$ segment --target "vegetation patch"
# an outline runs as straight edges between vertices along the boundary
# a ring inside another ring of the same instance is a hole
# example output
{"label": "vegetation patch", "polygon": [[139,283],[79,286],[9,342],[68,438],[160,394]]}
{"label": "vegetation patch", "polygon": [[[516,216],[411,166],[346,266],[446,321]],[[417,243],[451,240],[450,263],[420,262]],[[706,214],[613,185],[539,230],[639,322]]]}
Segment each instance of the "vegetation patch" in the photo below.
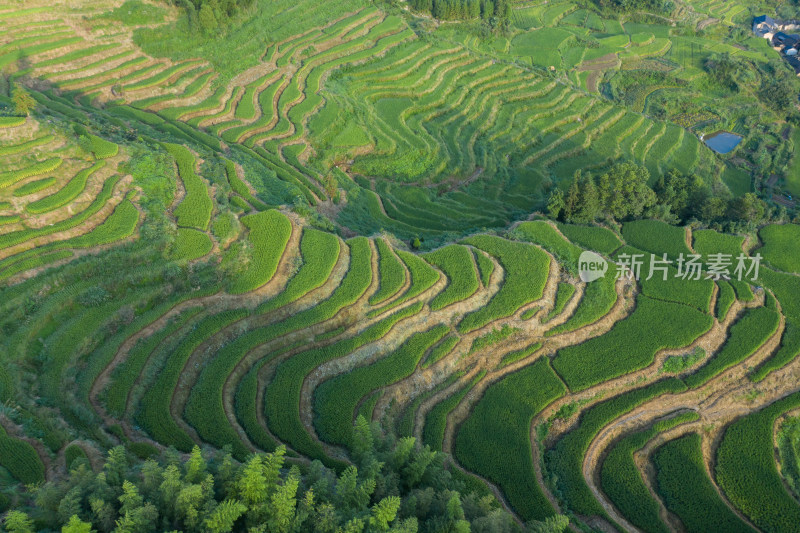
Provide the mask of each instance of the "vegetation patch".
{"label": "vegetation patch", "polygon": [[653,461],[656,467],[658,490],[667,508],[678,516],[689,532],[700,532],[719,528],[726,531],[751,533],[753,530],[738,518],[720,498],[707,474],[701,448],[701,437],[696,433],[691,433],[662,445],[653,455]]}
{"label": "vegetation patch", "polygon": [[456,435],[455,448],[456,458],[468,469],[476,472],[497,483],[512,506],[526,520],[545,518],[555,513],[536,479],[531,450],[530,427],[533,417],[548,405],[566,393],[566,388],[545,359],[540,359],[531,365],[502,379],[488,388]]}
{"label": "vegetation patch", "polygon": [[279,262],[285,250],[292,232],[292,224],[286,216],[277,211],[271,210],[260,213],[242,217],[241,222],[249,230],[248,239],[252,246],[251,259],[244,272],[232,282],[228,290],[232,294],[239,294],[255,290],[268,282],[275,274]]}
{"label": "vegetation patch", "polygon": [[423,256],[426,261],[442,270],[448,280],[448,286],[431,301],[430,305],[432,310],[438,310],[465,299],[473,295],[479,289],[479,281],[471,251],[466,247],[458,245],[450,245]]}
{"label": "vegetation patch", "polygon": [[170,254],[171,258],[186,261],[191,261],[205,256],[211,252],[213,245],[211,240],[207,234],[193,228],[178,228],[176,240],[173,248]]}
{"label": "vegetation patch", "polygon": [[796,243],[800,241],[800,225],[792,224],[786,224],[784,225],[772,225],[766,226],[759,231],[759,235],[764,244],[758,251],[769,264],[782,271],[794,273],[800,273],[800,258],[795,251]]}
{"label": "vegetation patch", "polygon": [[589,340],[580,345],[570,346],[559,350],[552,364],[573,391],[581,390],[610,379],[641,369],[652,363],[655,355],[659,350],[686,346],[711,328],[712,317],[681,304],[659,301],[641,295],[637,297],[636,309],[629,317],[619,322],[606,334]]}
{"label": "vegetation patch", "polygon": [[481,327],[497,319],[509,316],[524,305],[542,297],[543,292],[549,269],[549,257],[539,249],[531,245],[509,241],[494,236],[476,236],[465,240],[465,242],[485,251],[497,258],[505,272],[504,283],[498,292],[486,306],[465,316],[458,326],[460,332],[465,333]]}

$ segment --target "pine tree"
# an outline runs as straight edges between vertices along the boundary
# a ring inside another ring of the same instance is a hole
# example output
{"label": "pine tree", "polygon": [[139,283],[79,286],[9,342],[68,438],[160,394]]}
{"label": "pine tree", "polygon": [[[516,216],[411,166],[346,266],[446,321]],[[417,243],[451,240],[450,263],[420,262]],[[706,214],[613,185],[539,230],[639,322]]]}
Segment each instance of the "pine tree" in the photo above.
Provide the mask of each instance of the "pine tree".
{"label": "pine tree", "polygon": [[259,456],[253,456],[246,464],[237,483],[237,493],[242,502],[250,509],[258,506],[266,501],[268,485],[263,470],[262,458]]}
{"label": "pine tree", "polygon": [[297,501],[296,497],[300,479],[299,472],[296,467],[293,467],[284,483],[272,494],[269,511],[270,518],[268,522],[270,531],[277,533],[289,533],[292,529],[293,521],[297,505]]}
{"label": "pine tree", "polygon": [[91,523],[84,522],[76,515],[72,515],[66,525],[62,527],[62,533],[95,533],[91,526]]}
{"label": "pine tree", "polygon": [[481,0],[481,17],[486,20],[487,20],[494,16],[494,0]]}
{"label": "pine tree", "polygon": [[21,86],[16,84],[12,92],[12,103],[14,107],[14,113],[19,116],[28,116],[35,107],[36,105],[36,100]]}
{"label": "pine tree", "polygon": [[189,460],[185,463],[185,480],[190,483],[198,483],[205,478],[207,466],[200,449],[196,444],[191,451]]}
{"label": "pine tree", "polygon": [[568,190],[564,203],[564,220],[572,223],[580,207],[580,193],[577,180],[574,180]]}
{"label": "pine tree", "polygon": [[356,458],[360,458],[373,451],[374,444],[372,430],[369,423],[363,415],[359,415],[356,420],[352,441],[352,447],[353,453]]}
{"label": "pine tree", "polygon": [[565,200],[563,191],[557,187],[551,192],[547,205],[547,211],[549,216],[554,219],[558,219],[564,210],[565,208]]}
{"label": "pine tree", "polygon": [[59,503],[58,510],[58,517],[61,522],[68,522],[73,515],[78,515],[81,511],[81,491],[80,487],[74,487],[64,495]]}
{"label": "pine tree", "polygon": [[389,530],[391,522],[395,520],[398,511],[400,507],[401,501],[399,497],[394,496],[383,499],[372,507],[371,512],[372,515],[369,520],[371,530],[382,532]]}
{"label": "pine tree", "polygon": [[572,222],[585,223],[592,222],[597,216],[600,206],[598,191],[592,176],[588,174],[579,177],[576,182],[580,197],[579,204],[576,211],[572,217]]}
{"label": "pine tree", "polygon": [[227,533],[231,531],[235,522],[248,508],[237,500],[226,500],[219,504],[217,507],[204,522],[205,529],[210,533]]}
{"label": "pine tree", "polygon": [[5,530],[9,533],[33,533],[33,521],[24,512],[18,511],[10,511],[6,516],[4,523]]}

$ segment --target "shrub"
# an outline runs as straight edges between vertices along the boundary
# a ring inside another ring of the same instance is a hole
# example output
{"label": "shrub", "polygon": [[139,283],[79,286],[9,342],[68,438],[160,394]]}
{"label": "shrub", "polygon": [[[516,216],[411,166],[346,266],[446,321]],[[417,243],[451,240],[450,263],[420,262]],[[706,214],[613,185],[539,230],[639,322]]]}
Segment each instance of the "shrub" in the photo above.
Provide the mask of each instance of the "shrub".
{"label": "shrub", "polygon": [[680,373],[694,366],[696,363],[705,358],[706,354],[705,350],[700,347],[696,347],[693,351],[687,354],[683,355],[670,356],[665,359],[658,373]]}
{"label": "shrub", "polygon": [[68,470],[72,468],[73,464],[76,460],[87,461],[88,463],[88,458],[85,452],[81,446],[72,444],[65,448],[64,452],[65,460],[65,465]]}
{"label": "shrub", "polygon": [[159,455],[160,451],[157,447],[147,442],[129,442],[126,447],[128,451],[138,458],[142,460],[153,458]]}
{"label": "shrub", "polygon": [[88,289],[78,296],[77,301],[85,307],[97,307],[110,300],[111,296],[107,290],[100,286],[93,286]]}

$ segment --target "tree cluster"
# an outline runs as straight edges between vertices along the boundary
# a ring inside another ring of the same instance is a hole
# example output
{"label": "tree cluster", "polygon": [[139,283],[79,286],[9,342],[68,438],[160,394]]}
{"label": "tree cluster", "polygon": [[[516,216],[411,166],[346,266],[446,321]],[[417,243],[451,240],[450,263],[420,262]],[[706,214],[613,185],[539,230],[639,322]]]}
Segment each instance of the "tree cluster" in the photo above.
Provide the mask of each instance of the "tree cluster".
{"label": "tree cluster", "polygon": [[648,185],[650,174],[646,168],[632,163],[616,163],[610,170],[598,177],[578,172],[566,193],[558,188],[553,190],[548,200],[547,209],[551,217],[567,222],[587,224],[601,218],[619,221],[652,218],[675,224],[685,224],[694,220],[710,225],[726,226],[731,229],[757,226],[766,222],[771,214],[765,202],[752,192],[736,199],[716,194],[699,177],[683,175],[675,171],[661,177],[652,188]]}
{"label": "tree cluster", "polygon": [[175,4],[185,9],[187,13],[191,27],[198,29],[206,34],[212,34],[224,31],[229,24],[231,19],[239,12],[252,6],[256,0],[173,0]]}
{"label": "tree cluster", "polygon": [[508,0],[410,0],[411,6],[414,10],[430,14],[434,17],[441,20],[461,20],[482,19],[487,21],[498,20],[506,21],[510,18],[511,8]]}
{"label": "tree cluster", "polygon": [[[522,530],[489,492],[481,496],[467,489],[450,474],[443,454],[419,446],[413,437],[396,439],[383,433],[360,416],[354,428],[353,451],[355,463],[336,472],[316,461],[301,468],[288,463],[283,446],[270,454],[254,455],[242,465],[233,460],[230,453],[203,454],[196,446],[186,459],[173,450],[143,462],[134,460],[121,446],[110,450],[101,472],[94,472],[85,458],[74,459],[67,478],[37,487],[4,518],[3,529],[10,533],[28,533],[60,529],[65,533],[112,532],[116,533],[170,531],[222,533],[232,531],[254,533],[317,532],[321,533],[510,532]],[[561,533],[569,522],[561,515],[527,525],[525,532]]]}
{"label": "tree cluster", "polygon": [[733,91],[737,91],[739,87],[739,79],[748,68],[748,64],[744,61],[734,56],[727,52],[713,54],[704,61],[704,68],[710,77],[719,84]]}
{"label": "tree cluster", "polygon": [[595,0],[598,6],[616,13],[623,12],[649,12],[661,15],[669,15],[675,8],[675,3],[671,0]]}
{"label": "tree cluster", "polygon": [[760,100],[768,107],[778,112],[784,113],[788,115],[796,115],[796,106],[798,101],[796,76],[793,76],[789,67],[782,60],[781,63],[771,62],[765,66],[758,69],[762,72],[761,77],[763,81],[760,88],[757,93]]}
{"label": "tree cluster", "polygon": [[36,100],[26,91],[24,87],[18,84],[14,84],[11,94],[12,105],[13,105],[15,115],[20,116],[28,116],[33,109],[34,111],[36,104]]}

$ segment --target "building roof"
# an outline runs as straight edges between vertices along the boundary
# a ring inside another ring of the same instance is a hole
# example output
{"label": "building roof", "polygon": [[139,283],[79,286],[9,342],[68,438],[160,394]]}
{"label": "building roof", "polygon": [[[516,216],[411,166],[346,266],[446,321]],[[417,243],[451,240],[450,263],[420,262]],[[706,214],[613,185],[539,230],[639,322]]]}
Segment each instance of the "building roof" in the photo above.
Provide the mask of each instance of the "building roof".
{"label": "building roof", "polygon": [[766,15],[761,15],[763,16],[755,17],[753,23],[755,25],[766,23],[773,26],[776,25],[776,21],[773,18]]}
{"label": "building roof", "polygon": [[776,24],[775,19],[774,19],[768,15],[762,15],[759,17],[757,17],[753,19],[753,24],[761,24],[765,22],[773,26]]}
{"label": "building roof", "polygon": [[794,69],[796,73],[800,74],[800,58],[799,60],[797,56],[787,56],[785,59]]}
{"label": "building roof", "polygon": [[791,47],[800,42],[800,35],[796,34],[787,34],[783,32],[776,32],[772,39],[773,44],[781,45],[785,45],[787,47]]}

